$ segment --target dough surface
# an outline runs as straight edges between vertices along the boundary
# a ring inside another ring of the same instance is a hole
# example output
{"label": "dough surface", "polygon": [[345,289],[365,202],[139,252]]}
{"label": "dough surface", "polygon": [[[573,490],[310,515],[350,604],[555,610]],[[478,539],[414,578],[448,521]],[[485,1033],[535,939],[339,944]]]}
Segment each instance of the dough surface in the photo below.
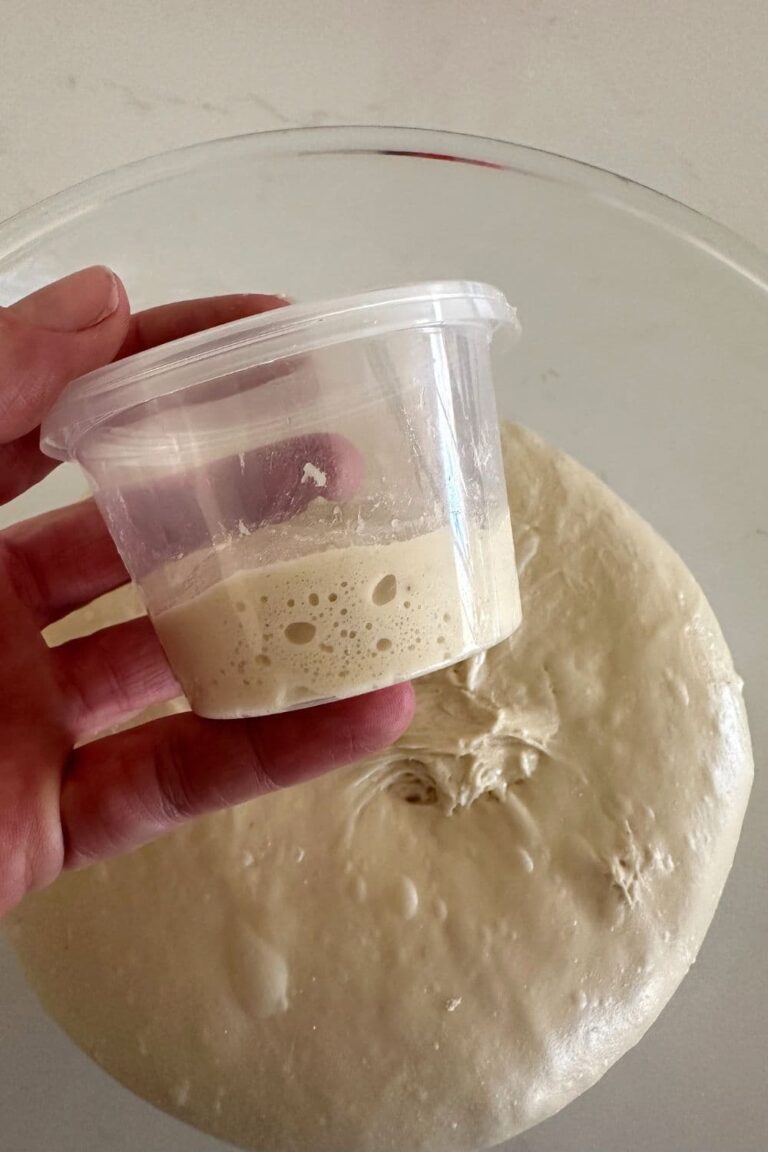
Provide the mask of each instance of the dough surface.
{"label": "dough surface", "polygon": [[[521,429],[506,428],[504,450],[523,605],[523,624],[512,638],[487,654],[419,681],[417,718],[397,747],[370,762],[198,822],[126,858],[63,877],[51,890],[28,898],[11,922],[15,946],[45,1006],[70,1035],[114,1076],[153,1103],[222,1138],[262,1152],[465,1152],[497,1143],[552,1114],[589,1086],[644,1033],[672,994],[697,954],[730,868],[751,783],[752,761],[740,684],[716,621],[692,576],[669,547],[592,474]],[[133,608],[122,593],[79,628]]]}

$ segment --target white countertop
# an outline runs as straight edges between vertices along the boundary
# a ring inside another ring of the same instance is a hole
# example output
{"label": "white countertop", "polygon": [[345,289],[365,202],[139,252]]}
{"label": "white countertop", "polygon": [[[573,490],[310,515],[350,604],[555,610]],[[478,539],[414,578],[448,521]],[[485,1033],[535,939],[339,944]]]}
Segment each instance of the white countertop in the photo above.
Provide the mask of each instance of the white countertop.
{"label": "white countertop", "polygon": [[377,123],[437,127],[494,136],[555,151],[608,168],[678,198],[768,248],[768,65],[768,6],[764,0],[581,0],[285,0],[136,0],[130,5],[111,0],[3,0],[0,40],[0,218],[86,176],[156,151],[218,136],[286,126],[343,123]]}
{"label": "white countertop", "polygon": [[[133,0],[0,0],[0,219],[86,176],[152,153],[209,138],[263,129],[341,123],[401,124],[444,128],[500,137],[576,157],[630,177],[686,202],[768,250],[768,63],[768,3],[764,0],[581,0],[280,0]],[[82,1092],[73,1103],[97,1146],[107,1152],[118,1136],[91,1089],[85,1061],[62,1037],[53,1046],[40,1040],[40,1082],[53,1083],[62,1059],[83,1070]],[[4,1131],[12,1134],[8,1152],[37,1152],[21,1133],[42,1131],[40,1084],[9,1103],[0,1083],[0,1146],[5,1152]],[[654,1067],[653,1045],[643,1043],[632,1058],[646,1086],[625,1116],[628,1130],[643,1129],[643,1113],[674,1069]],[[684,1003],[675,999],[656,1027],[680,1038],[678,1059],[686,1061],[685,1013],[707,1014],[704,985]],[[0,1036],[25,1026],[32,1008],[31,995],[15,977],[0,1007]],[[726,1096],[738,1066],[717,1071],[717,1036],[712,1036],[711,1071],[701,1089],[703,1111],[713,1108],[713,1084]],[[136,1101],[136,1147],[156,1152],[172,1147],[154,1133],[154,1113]],[[729,1152],[758,1152],[756,1115],[743,1131],[733,1130]],[[77,1120],[69,1118],[51,1152],[80,1148]],[[583,1103],[572,1104],[575,1139],[591,1131]],[[183,1147],[208,1151],[209,1141],[189,1132]],[[750,989],[743,989],[743,1026],[748,1026]],[[618,1152],[580,1143],[571,1152]],[[34,1048],[39,1024],[31,1024],[28,1045]],[[721,1152],[699,1142],[694,1152]]]}

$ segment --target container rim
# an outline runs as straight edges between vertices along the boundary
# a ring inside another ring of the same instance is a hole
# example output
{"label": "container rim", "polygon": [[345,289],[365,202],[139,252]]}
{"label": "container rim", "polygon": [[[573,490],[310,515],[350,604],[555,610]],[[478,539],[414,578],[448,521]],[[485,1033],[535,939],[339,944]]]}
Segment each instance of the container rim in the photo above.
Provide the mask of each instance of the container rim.
{"label": "container rim", "polygon": [[407,329],[475,324],[494,328],[504,323],[518,329],[517,313],[499,289],[479,282],[460,280],[429,282],[365,292],[328,301],[291,304],[191,334],[103,366],[70,382],[42,421],[40,447],[45,454],[59,460],[76,460],[78,445],[84,436],[127,410],[237,371],[302,355],[323,347]]}

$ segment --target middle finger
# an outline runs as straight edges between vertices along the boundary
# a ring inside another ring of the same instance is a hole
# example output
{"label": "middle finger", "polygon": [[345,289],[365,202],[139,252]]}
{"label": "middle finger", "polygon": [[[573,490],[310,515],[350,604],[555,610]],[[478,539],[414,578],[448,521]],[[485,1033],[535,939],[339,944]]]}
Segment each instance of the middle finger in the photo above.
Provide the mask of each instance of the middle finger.
{"label": "middle finger", "polygon": [[181,697],[182,691],[169,666],[159,641],[148,619],[142,617],[96,631],[90,635],[66,642],[53,649],[51,653],[55,668],[69,704],[69,724],[72,737],[77,743],[137,714],[147,707]]}
{"label": "middle finger", "polygon": [[[186,554],[211,545],[210,524],[199,503],[201,486],[211,485],[222,523],[235,531],[241,518],[253,529],[265,524],[288,520],[319,495],[330,501],[342,501],[354,493],[362,480],[363,460],[349,441],[330,433],[289,439],[279,444],[218,461],[197,476],[194,470],[175,473],[155,484],[121,490],[122,529],[134,539],[134,562],[141,570],[136,574],[142,578],[167,556],[182,549]],[[93,499],[19,523],[0,533],[0,551],[6,555],[18,595],[31,608],[41,628],[127,582],[130,578]],[[314,463],[309,482],[305,462]]]}
{"label": "middle finger", "polygon": [[0,553],[4,554],[18,595],[32,611],[41,628],[128,581],[128,574],[94,501],[86,501],[18,523],[0,533]]}

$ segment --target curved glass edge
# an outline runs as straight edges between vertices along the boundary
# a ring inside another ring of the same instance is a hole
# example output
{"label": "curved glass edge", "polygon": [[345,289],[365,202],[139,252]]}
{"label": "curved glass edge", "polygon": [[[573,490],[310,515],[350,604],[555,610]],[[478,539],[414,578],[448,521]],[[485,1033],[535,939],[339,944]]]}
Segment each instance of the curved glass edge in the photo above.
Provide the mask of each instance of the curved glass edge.
{"label": "curved glass edge", "polygon": [[591,164],[535,148],[491,138],[427,129],[353,125],[347,126],[280,129],[221,138],[195,144],[139,160],[81,182],[26,209],[0,224],[0,274],[51,232],[109,200],[207,165],[210,161],[251,156],[352,153],[420,158],[427,162],[462,163],[549,180],[582,190],[617,210],[632,214],[690,244],[768,294],[768,255],[736,233],[673,198],[634,181]]}

